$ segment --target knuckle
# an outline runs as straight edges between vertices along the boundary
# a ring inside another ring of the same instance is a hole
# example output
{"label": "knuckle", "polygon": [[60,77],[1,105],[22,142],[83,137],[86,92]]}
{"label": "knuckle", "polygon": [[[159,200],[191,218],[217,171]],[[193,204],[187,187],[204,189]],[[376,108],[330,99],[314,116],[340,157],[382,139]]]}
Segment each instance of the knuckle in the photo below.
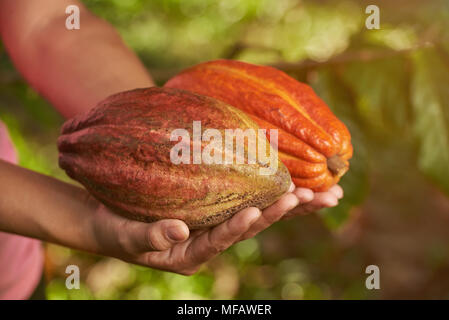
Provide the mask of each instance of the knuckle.
{"label": "knuckle", "polygon": [[228,247],[228,245],[224,244],[220,243],[222,244],[218,244],[214,247],[217,254],[218,253],[225,251]]}
{"label": "knuckle", "polygon": [[240,220],[235,219],[231,219],[227,221],[226,220],[227,225],[226,228],[226,232],[230,238],[234,238],[239,236],[244,232],[246,231],[249,226],[247,223],[243,222]]}
{"label": "knuckle", "polygon": [[149,231],[148,233],[147,231],[147,235],[146,239],[149,250],[155,250],[153,251],[164,250],[165,248],[165,244],[163,239],[159,232],[153,232]]}
{"label": "knuckle", "polygon": [[246,240],[254,237],[257,233],[258,232],[250,232],[246,234],[241,238],[244,240]]}
{"label": "knuckle", "polygon": [[235,228],[229,228],[228,231],[229,238],[235,238],[239,237],[242,233],[246,231],[246,228],[242,227],[243,226],[239,226]]}
{"label": "knuckle", "polygon": [[224,243],[212,243],[211,246],[211,252],[215,254],[217,254],[227,249],[228,247],[228,245]]}
{"label": "knuckle", "polygon": [[225,242],[217,240],[213,237],[209,236],[209,241],[211,249],[211,251],[215,254],[217,254],[227,249],[228,245]]}
{"label": "knuckle", "polygon": [[124,221],[121,226],[121,227],[118,228],[117,235],[117,240],[118,244],[122,251],[127,252],[132,252],[133,250],[131,240],[129,236],[128,229],[128,225],[127,221]]}

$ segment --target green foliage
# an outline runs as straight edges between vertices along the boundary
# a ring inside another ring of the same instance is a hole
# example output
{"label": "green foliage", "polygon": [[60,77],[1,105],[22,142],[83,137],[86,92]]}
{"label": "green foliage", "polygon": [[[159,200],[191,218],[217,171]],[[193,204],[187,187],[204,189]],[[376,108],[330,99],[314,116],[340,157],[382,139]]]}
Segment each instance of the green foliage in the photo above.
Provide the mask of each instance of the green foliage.
{"label": "green foliage", "polygon": [[58,134],[62,119],[52,107],[47,103],[33,90],[24,83],[19,83],[15,84],[10,84],[0,87],[0,118],[7,126],[12,140],[18,154],[20,165],[27,168],[46,174],[66,179],[64,174],[57,167],[57,152],[55,142],[55,138]]}
{"label": "green foliage", "polygon": [[400,57],[381,59],[367,64],[363,62],[356,62],[347,64],[343,72],[343,78],[355,95],[357,111],[364,125],[371,127],[374,134],[406,134],[409,121],[408,93],[407,80],[409,76],[406,71],[406,62],[404,58]]}
{"label": "green foliage", "polygon": [[414,132],[419,142],[419,153],[418,164],[420,169],[434,180],[449,195],[449,89],[448,91],[449,77],[448,66],[433,50],[424,50],[415,53],[413,56],[413,61],[415,69],[411,90],[412,94],[414,111]]}

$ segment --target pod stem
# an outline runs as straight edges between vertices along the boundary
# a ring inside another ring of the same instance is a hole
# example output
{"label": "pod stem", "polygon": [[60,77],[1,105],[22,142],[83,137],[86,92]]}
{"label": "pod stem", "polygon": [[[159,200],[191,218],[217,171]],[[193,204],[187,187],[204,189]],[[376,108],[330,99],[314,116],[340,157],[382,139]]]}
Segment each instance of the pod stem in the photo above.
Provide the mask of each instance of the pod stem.
{"label": "pod stem", "polygon": [[327,159],[327,164],[328,168],[332,173],[333,174],[340,177],[344,175],[348,169],[348,163],[339,156],[335,155]]}

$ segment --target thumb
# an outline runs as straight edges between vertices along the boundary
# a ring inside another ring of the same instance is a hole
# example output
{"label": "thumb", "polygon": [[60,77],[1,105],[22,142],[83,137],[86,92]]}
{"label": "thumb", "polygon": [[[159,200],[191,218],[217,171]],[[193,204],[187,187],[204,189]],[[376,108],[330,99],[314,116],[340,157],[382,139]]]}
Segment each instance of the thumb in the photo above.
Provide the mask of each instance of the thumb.
{"label": "thumb", "polygon": [[146,223],[134,221],[127,223],[124,231],[128,234],[130,244],[134,251],[142,252],[153,251],[161,251],[166,250],[178,243],[187,240],[189,236],[189,230],[187,226],[183,221],[174,219],[166,219],[151,223]]}

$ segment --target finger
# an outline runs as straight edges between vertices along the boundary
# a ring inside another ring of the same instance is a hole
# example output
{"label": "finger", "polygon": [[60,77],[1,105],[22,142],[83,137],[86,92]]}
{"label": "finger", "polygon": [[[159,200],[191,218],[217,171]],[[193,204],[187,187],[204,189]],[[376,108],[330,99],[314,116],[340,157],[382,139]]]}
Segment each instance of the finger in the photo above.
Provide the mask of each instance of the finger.
{"label": "finger", "polygon": [[296,216],[302,216],[319,210],[323,208],[333,207],[338,205],[338,197],[332,192],[328,191],[326,192],[314,193],[314,199],[307,203],[302,204],[293,209],[284,216],[283,219],[289,219]]}
{"label": "finger", "polygon": [[320,192],[322,193],[317,193],[315,194],[315,198],[309,203],[303,205],[303,208],[305,213],[309,213],[317,211],[323,208],[329,208],[338,205],[338,200],[336,196],[332,193],[330,192]]}
{"label": "finger", "polygon": [[303,188],[296,188],[293,192],[297,197],[299,201],[300,204],[307,203],[313,200],[314,198],[314,193],[311,189]]}
{"label": "finger", "polygon": [[295,195],[291,193],[287,193],[281,197],[278,201],[263,211],[261,216],[251,227],[239,240],[246,239],[254,236],[261,231],[265,229],[280,219],[289,211],[298,205],[299,201]]}
{"label": "finger", "polygon": [[293,192],[293,194],[295,194],[299,201],[299,205],[294,208],[285,214],[281,219],[288,219],[292,217],[297,216],[303,215],[309,213],[304,209],[304,204],[306,204],[310,202],[314,199],[314,193],[311,189],[305,188],[296,188]]}
{"label": "finger", "polygon": [[260,217],[261,213],[259,209],[251,207],[241,211],[228,220],[224,222],[207,232],[200,235],[194,239],[186,251],[186,259],[188,260],[194,265],[202,264],[210,259],[220,252],[224,251],[226,249],[239,239],[242,234],[246,232],[255,221]]}
{"label": "finger", "polygon": [[319,192],[321,193],[316,193],[314,198],[311,202],[307,204],[307,206],[314,207],[322,208],[325,207],[332,207],[337,205],[338,203],[338,199],[334,193],[328,192]]}
{"label": "finger", "polygon": [[152,223],[146,223],[134,221],[131,221],[125,224],[123,230],[121,243],[130,251],[136,252],[157,251],[167,250],[176,244],[188,239],[189,235],[189,230],[187,226],[183,221],[174,219],[165,219],[167,220],[162,220]]}
{"label": "finger", "polygon": [[332,193],[337,197],[335,198],[339,199],[343,198],[344,192],[341,186],[337,185],[334,185],[327,191]]}
{"label": "finger", "polygon": [[293,192],[295,190],[295,186],[293,182],[292,182],[288,190],[288,192]]}
{"label": "finger", "polygon": [[300,216],[304,216],[314,211],[309,211],[309,209],[305,207],[307,204],[301,204],[291,210],[287,213],[280,219],[285,220],[287,220],[293,217]]}

